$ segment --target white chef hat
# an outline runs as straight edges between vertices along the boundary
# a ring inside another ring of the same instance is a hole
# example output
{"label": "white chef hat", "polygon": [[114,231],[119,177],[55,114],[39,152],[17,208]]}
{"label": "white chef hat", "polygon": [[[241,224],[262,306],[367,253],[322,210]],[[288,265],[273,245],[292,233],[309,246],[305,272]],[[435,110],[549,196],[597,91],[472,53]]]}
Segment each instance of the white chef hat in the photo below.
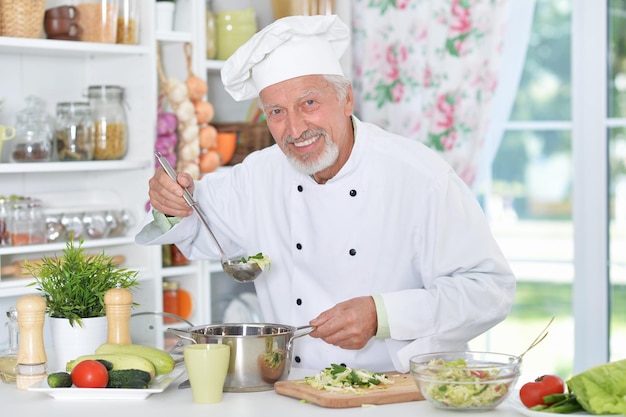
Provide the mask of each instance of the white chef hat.
{"label": "white chef hat", "polygon": [[293,78],[305,75],[321,74],[328,75],[344,75],[340,63],[340,58],[349,45],[350,35],[348,27],[335,15],[316,15],[314,16],[290,16],[279,19],[262,29],[236,51],[225,63],[221,71],[221,77],[225,88],[234,99],[238,101],[256,98],[261,90],[268,86]]}

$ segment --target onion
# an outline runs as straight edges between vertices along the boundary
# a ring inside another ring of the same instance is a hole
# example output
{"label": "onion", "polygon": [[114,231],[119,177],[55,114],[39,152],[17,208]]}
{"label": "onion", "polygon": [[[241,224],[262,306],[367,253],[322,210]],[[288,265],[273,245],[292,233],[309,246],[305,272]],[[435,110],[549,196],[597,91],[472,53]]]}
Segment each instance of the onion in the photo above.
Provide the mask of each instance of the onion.
{"label": "onion", "polygon": [[205,125],[200,128],[199,133],[199,141],[201,149],[209,149],[213,148],[217,146],[217,130],[214,126],[210,125]]}
{"label": "onion", "polygon": [[200,78],[196,76],[190,76],[186,81],[186,85],[188,92],[189,98],[193,101],[197,101],[202,99],[204,95],[208,92],[208,86],[206,82]]}
{"label": "onion", "polygon": [[208,102],[204,101],[196,101],[195,104],[195,113],[199,124],[204,124],[209,123],[212,119],[214,115],[214,108],[212,104]]}
{"label": "onion", "polygon": [[220,166],[220,155],[215,151],[208,151],[200,155],[200,165],[199,165],[201,173],[208,173],[213,171]]}
{"label": "onion", "polygon": [[178,124],[178,120],[175,114],[171,113],[159,113],[157,121],[157,134],[160,135],[170,134],[175,132]]}
{"label": "onion", "polygon": [[175,152],[176,145],[178,140],[177,135],[174,133],[163,135],[158,135],[155,145],[155,150],[160,152],[165,155],[172,152]]}

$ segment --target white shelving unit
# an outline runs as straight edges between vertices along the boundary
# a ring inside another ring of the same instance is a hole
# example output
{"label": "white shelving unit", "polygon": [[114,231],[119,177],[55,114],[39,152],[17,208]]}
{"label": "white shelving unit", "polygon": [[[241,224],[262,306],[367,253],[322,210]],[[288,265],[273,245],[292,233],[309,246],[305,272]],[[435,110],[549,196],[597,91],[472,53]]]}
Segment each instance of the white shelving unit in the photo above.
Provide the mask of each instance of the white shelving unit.
{"label": "white shelving unit", "polygon": [[[143,218],[147,201],[148,181],[154,170],[153,155],[158,98],[157,58],[160,54],[166,75],[182,80],[187,79],[187,66],[183,45],[188,42],[192,44],[192,69],[196,75],[206,74],[209,87],[208,100],[214,104],[216,112],[214,122],[243,121],[252,102],[235,103],[223,89],[219,75],[223,62],[205,59],[205,2],[201,0],[177,0],[175,31],[156,32],[154,28],[154,0],[142,0],[140,11],[140,45],[126,45],[0,37],[0,101],[0,124],[14,125],[16,113],[25,106],[25,98],[33,94],[44,100],[50,115],[54,116],[56,103],[64,101],[85,101],[88,85],[119,85],[125,89],[129,128],[129,152],[123,160],[107,161],[28,163],[9,163],[6,156],[7,142],[0,157],[0,195],[45,195],[49,198],[71,195],[73,200],[83,201],[86,208],[101,203],[97,197],[99,190],[114,196],[114,200],[132,215],[137,223]],[[193,311],[188,320],[197,325],[221,321],[227,303],[238,294],[254,290],[251,283],[243,284],[234,282],[223,273],[219,263],[194,262],[187,266],[162,268],[161,246],[143,247],[134,244],[135,228],[121,237],[85,240],[84,247],[90,251],[126,256],[125,268],[138,270],[141,286],[135,293],[135,301],[140,304],[133,312],[162,312],[162,280],[175,280],[193,296]],[[33,259],[60,254],[65,242],[37,245],[0,247],[0,267],[25,259]],[[34,288],[27,286],[33,279],[0,275],[0,317],[22,295],[35,292]],[[255,7],[260,28],[274,20],[270,0],[213,0],[214,11]],[[162,343],[165,327],[159,315],[142,317],[137,323],[138,342],[158,345]],[[349,2],[337,1],[338,14],[349,21]],[[7,347],[8,335],[0,329],[0,351]]]}
{"label": "white shelving unit", "polygon": [[[154,33],[154,0],[141,1],[140,30],[140,45],[126,45],[0,37],[0,60],[2,67],[0,81],[0,124],[14,125],[17,112],[25,106],[25,97],[32,95],[42,98],[51,117],[55,114],[56,103],[64,101],[85,101],[88,85],[119,85],[124,88],[129,124],[129,150],[124,160],[108,161],[26,163],[9,163],[6,154],[10,142],[6,142],[0,160],[0,195],[46,196],[44,207],[55,199],[62,200],[70,195],[72,201],[80,201],[72,210],[99,205],[97,189],[114,196],[113,200],[130,213],[136,224],[143,218],[147,201],[148,181],[154,170],[153,155],[158,97],[157,48],[161,48],[161,55],[173,77],[186,80],[187,69],[182,46],[185,42],[203,41],[204,33],[198,34],[205,8],[201,1],[179,0],[177,4],[187,15],[199,17],[183,31]],[[139,305],[133,312],[162,312],[162,280],[175,278],[185,290],[193,294],[194,308],[189,320],[196,324],[209,323],[211,318],[209,274],[210,264],[199,262],[183,267],[162,268],[161,247],[142,247],[134,244],[135,226],[121,237],[85,240],[83,247],[90,251],[112,255],[123,254],[126,259],[124,267],[139,271],[140,287],[133,296]],[[66,242],[48,244],[0,247],[0,267],[27,259],[33,259],[61,254]],[[0,316],[22,295],[35,292],[35,288],[27,286],[34,279],[0,275]],[[142,343],[162,344],[164,327],[160,316],[152,316],[148,323],[143,319],[137,332]],[[0,330],[0,350],[6,347],[8,334]],[[203,61],[198,62],[198,73],[202,73]],[[203,52],[204,45],[196,47]],[[63,202],[53,201],[62,206]]]}

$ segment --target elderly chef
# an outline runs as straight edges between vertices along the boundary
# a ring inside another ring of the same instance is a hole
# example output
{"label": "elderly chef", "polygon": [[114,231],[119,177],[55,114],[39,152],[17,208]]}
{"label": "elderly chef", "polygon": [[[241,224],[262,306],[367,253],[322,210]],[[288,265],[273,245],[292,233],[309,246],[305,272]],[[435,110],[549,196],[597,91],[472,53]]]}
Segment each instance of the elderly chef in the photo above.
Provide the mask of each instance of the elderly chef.
{"label": "elderly chef", "polygon": [[451,168],[436,153],[420,143],[387,132],[352,115],[354,104],[352,87],[343,74],[339,59],[349,45],[349,30],[337,16],[294,16],[280,19],[261,30],[227,60],[221,73],[224,86],[236,101],[258,98],[276,144],[254,153],[225,173],[210,174],[195,182],[184,172],[173,182],[160,167],[149,181],[151,210],[135,240],[141,245],[174,243],[189,259],[219,259],[219,254],[208,233],[182,198],[182,186],[190,189],[229,257],[262,253],[271,257],[271,265],[254,282],[264,321],[296,326],[309,324],[316,329],[293,345],[294,366],[320,370],[334,362],[375,371],[408,371],[409,358],[417,353],[466,349],[468,342],[507,317],[515,294],[515,278],[492,235],[488,224],[473,194]]}

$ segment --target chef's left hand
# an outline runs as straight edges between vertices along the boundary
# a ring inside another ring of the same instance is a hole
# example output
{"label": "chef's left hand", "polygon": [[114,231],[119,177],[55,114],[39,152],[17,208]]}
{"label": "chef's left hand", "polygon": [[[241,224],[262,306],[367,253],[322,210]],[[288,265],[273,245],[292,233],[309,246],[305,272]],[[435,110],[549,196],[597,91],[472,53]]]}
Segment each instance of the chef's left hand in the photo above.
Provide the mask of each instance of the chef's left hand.
{"label": "chef's left hand", "polygon": [[351,299],[336,305],[330,309],[323,312],[316,318],[312,320],[308,323],[316,329],[308,335],[316,338],[320,338],[327,343],[346,349],[360,349],[365,346],[371,337],[375,336],[377,329],[377,316],[375,304],[372,297],[366,296]]}

